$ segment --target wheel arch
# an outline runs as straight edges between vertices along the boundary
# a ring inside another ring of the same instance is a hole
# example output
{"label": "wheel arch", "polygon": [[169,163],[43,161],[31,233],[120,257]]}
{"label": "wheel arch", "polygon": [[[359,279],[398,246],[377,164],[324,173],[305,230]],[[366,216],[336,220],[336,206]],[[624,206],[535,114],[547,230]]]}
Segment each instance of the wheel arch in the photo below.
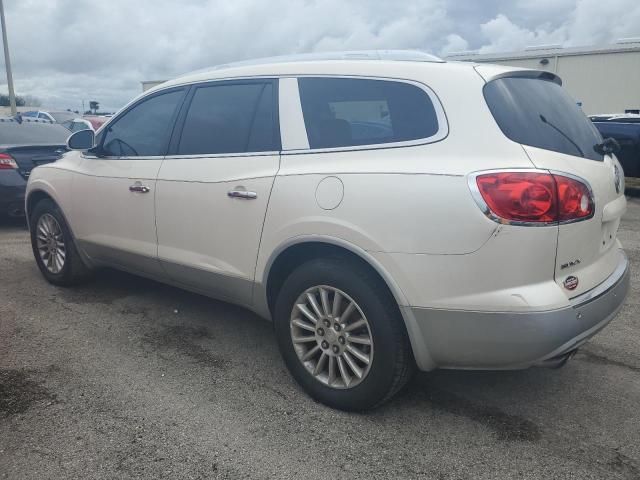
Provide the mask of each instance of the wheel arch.
{"label": "wheel arch", "polygon": [[58,208],[66,224],[66,226],[73,240],[76,244],[76,248],[80,256],[86,265],[92,265],[93,261],[79,245],[78,245],[76,236],[67,216],[62,208],[60,203],[54,194],[50,190],[47,183],[39,183],[38,185],[28,189],[25,201],[25,209],[28,227],[31,228],[31,220],[30,220],[33,209],[40,201],[47,199],[53,202]]}
{"label": "wheel arch", "polygon": [[404,294],[399,286],[380,262],[375,259],[365,250],[344,240],[334,237],[313,235],[298,237],[285,242],[271,254],[266,263],[260,283],[256,283],[257,288],[254,294],[254,304],[258,313],[268,318],[272,318],[273,306],[279,289],[290,272],[303,262],[323,256],[340,255],[353,259],[366,268],[373,272],[390,293],[396,304],[403,319],[417,365],[422,370],[432,370],[436,366],[428,352],[415,318]]}
{"label": "wheel arch", "polygon": [[59,207],[58,203],[52,195],[46,191],[38,188],[30,191],[27,196],[26,201],[25,208],[27,219],[29,219],[34,208],[37,203],[44,199],[48,199],[55,203]]}
{"label": "wheel arch", "polygon": [[273,252],[266,264],[262,280],[267,298],[267,303],[270,313],[273,306],[274,296],[290,272],[303,262],[324,256],[335,255],[341,255],[355,259],[365,267],[373,271],[385,285],[396,301],[398,305],[406,305],[406,298],[399,287],[381,265],[364,250],[346,241],[332,237],[314,236],[312,237],[299,237],[286,242]]}

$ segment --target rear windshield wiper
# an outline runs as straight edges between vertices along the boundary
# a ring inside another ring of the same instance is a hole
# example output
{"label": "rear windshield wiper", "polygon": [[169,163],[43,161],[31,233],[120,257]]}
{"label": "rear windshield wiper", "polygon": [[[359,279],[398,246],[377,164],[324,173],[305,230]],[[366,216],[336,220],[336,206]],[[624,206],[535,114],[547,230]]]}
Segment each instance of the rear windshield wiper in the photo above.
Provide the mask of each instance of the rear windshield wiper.
{"label": "rear windshield wiper", "polygon": [[615,139],[611,137],[607,137],[600,143],[594,145],[594,149],[598,154],[604,155],[617,154],[620,150],[620,144]]}
{"label": "rear windshield wiper", "polygon": [[539,116],[542,122],[548,125],[555,130],[560,134],[575,147],[584,159],[585,155],[583,151],[578,144],[563,131],[555,125],[547,120],[544,115],[540,114]]}

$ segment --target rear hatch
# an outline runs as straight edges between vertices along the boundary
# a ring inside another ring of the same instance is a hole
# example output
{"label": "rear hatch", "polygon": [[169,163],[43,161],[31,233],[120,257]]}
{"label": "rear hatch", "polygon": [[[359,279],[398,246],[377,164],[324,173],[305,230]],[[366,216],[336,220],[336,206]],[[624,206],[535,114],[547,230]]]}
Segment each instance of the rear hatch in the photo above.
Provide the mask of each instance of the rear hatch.
{"label": "rear hatch", "polygon": [[595,287],[613,273],[620,259],[616,237],[621,217],[626,207],[624,192],[624,178],[620,164],[614,155],[602,155],[593,148],[602,141],[601,135],[581,109],[562,87],[558,77],[547,73],[519,71],[495,76],[484,88],[485,98],[498,124],[507,137],[521,144],[535,167],[557,173],[576,177],[590,187],[595,207],[593,217],[569,223],[559,223],[555,271],[555,280],[563,289],[568,297],[574,297]]}
{"label": "rear hatch", "polygon": [[65,145],[44,145],[42,146],[17,146],[5,148],[4,152],[10,155],[17,163],[19,173],[27,180],[32,169],[40,165],[54,162],[62,157],[67,150]]}

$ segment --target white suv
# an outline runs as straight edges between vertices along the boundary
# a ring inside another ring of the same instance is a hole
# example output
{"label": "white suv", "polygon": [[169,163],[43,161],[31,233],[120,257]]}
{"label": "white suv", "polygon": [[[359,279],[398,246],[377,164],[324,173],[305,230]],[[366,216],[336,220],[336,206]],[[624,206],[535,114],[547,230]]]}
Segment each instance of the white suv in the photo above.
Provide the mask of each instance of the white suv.
{"label": "white suv", "polygon": [[28,184],[27,204],[34,255],[45,278],[56,285],[74,284],[95,267],[110,266],[244,306],[273,321],[282,355],[293,376],[313,398],[340,409],[361,410],[379,405],[400,390],[415,369],[515,369],[536,365],[557,366],[615,317],[629,288],[628,262],[615,236],[625,207],[623,175],[611,141],[604,141],[552,73],[497,66],[445,62],[422,53],[385,51],[303,56],[224,66],[169,81],[135,99],[97,132],[79,131],[69,138],[70,152],[59,161],[33,170]]}

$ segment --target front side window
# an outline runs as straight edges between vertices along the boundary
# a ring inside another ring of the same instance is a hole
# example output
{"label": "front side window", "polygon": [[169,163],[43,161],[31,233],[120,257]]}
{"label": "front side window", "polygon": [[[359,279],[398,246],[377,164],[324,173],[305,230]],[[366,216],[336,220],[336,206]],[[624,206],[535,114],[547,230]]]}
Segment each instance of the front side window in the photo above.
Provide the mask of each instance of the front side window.
{"label": "front side window", "polygon": [[391,143],[425,139],[433,136],[439,131],[438,117],[431,99],[425,90],[410,84],[396,81],[344,78],[311,78],[298,78],[302,107],[310,148],[331,148]]}
{"label": "front side window", "polygon": [[276,137],[273,103],[273,85],[269,83],[247,83],[245,84],[226,84],[198,87],[194,94],[187,113],[177,151],[178,155],[217,154],[255,152],[264,152],[280,150]]}
{"label": "front side window", "polygon": [[136,105],[121,117],[115,120],[114,124],[107,127],[103,138],[102,153],[107,156],[159,156],[165,154],[173,124],[173,117],[182,99],[184,93],[183,89],[154,96]]}

